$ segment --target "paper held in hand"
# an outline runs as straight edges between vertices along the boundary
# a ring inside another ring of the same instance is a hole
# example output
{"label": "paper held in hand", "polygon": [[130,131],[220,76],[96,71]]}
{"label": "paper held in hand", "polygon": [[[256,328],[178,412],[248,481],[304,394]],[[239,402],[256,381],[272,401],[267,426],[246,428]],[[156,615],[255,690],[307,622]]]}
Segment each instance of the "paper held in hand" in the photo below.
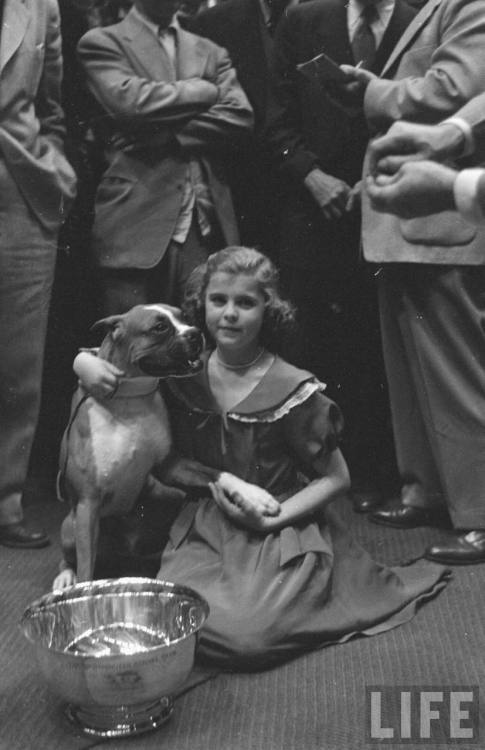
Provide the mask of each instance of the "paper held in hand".
{"label": "paper held in hand", "polygon": [[297,65],[297,70],[311,79],[317,80],[321,82],[333,82],[348,83],[348,76],[341,69],[337,63],[324,53],[321,53],[313,58]]}

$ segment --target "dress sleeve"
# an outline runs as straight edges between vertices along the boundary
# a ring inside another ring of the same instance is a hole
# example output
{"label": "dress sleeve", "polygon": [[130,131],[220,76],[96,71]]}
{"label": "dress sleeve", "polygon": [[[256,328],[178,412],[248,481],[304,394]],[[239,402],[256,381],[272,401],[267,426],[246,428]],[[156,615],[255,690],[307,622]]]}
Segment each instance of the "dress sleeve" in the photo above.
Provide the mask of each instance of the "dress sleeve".
{"label": "dress sleeve", "polygon": [[285,418],[285,432],[287,441],[294,453],[303,472],[312,476],[320,476],[325,473],[326,459],[338,446],[343,428],[343,416],[338,406],[320,392],[316,392],[310,397],[290,411]]}

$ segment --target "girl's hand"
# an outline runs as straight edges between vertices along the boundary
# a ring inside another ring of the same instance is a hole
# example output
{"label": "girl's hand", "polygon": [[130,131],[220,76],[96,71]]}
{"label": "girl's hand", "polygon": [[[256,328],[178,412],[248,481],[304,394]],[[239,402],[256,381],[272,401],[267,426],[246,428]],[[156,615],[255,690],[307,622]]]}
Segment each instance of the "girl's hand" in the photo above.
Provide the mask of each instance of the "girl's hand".
{"label": "girl's hand", "polygon": [[217,484],[223,491],[227,499],[234,502],[239,505],[243,504],[244,506],[251,505],[254,510],[262,515],[271,516],[275,516],[280,513],[281,507],[271,494],[259,486],[247,482],[234,475],[224,471],[220,476]]}
{"label": "girl's hand", "polygon": [[237,525],[257,531],[265,531],[267,522],[271,517],[262,512],[261,509],[237,493],[229,498],[224,490],[219,483],[211,483],[209,486],[214,500],[223,513],[226,515]]}
{"label": "girl's hand", "polygon": [[81,352],[76,357],[74,361],[73,368],[79,379],[81,384],[90,395],[97,399],[105,399],[113,396],[117,389],[120,377],[125,373],[114,365],[87,352]]}

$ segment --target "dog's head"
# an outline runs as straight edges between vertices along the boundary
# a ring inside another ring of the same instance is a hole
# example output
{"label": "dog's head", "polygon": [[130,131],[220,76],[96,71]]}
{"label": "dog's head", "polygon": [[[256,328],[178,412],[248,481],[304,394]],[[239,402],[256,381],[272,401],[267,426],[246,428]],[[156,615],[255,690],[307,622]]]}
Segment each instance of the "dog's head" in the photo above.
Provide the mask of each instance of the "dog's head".
{"label": "dog's head", "polygon": [[183,376],[194,374],[202,368],[200,357],[204,344],[203,337],[200,330],[183,322],[180,309],[159,303],[136,306],[123,315],[110,316],[95,323],[92,330],[103,330],[106,334],[99,352],[99,356],[112,362],[123,369],[127,378],[142,374],[156,377]]}

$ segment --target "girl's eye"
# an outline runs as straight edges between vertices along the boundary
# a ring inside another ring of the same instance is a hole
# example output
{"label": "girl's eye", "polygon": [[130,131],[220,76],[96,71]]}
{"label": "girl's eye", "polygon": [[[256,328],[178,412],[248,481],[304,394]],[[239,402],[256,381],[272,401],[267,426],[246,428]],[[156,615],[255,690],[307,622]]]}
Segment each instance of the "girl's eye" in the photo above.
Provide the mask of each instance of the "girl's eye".
{"label": "girl's eye", "polygon": [[250,309],[250,308],[254,307],[255,303],[253,299],[249,298],[243,298],[239,300],[239,306],[246,309]]}
{"label": "girl's eye", "polygon": [[226,301],[223,295],[211,295],[209,299],[210,302],[215,305],[224,305]]}

